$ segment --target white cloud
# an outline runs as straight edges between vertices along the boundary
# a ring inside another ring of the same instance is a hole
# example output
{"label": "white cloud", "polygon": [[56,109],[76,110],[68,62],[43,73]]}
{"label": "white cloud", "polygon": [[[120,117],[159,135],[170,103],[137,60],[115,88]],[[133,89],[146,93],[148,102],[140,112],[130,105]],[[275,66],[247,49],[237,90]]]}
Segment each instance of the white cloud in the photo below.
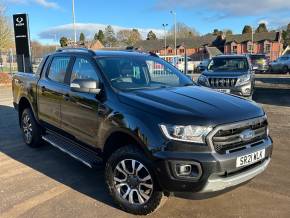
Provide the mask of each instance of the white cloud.
{"label": "white cloud", "polygon": [[[54,39],[54,37],[59,38],[62,36],[64,36],[72,39],[74,34],[73,33],[73,25],[71,24],[63,24],[65,25],[54,26],[56,27],[51,27],[47,29],[42,31],[38,34],[40,39]],[[95,33],[99,30],[103,30],[103,32],[107,25],[108,24],[88,23],[76,23],[77,35],[78,38],[81,31],[82,32],[84,33],[86,38],[91,39],[93,38]],[[130,29],[137,28],[143,38],[146,38],[148,32],[151,30],[159,37],[163,35],[163,30],[161,29],[143,28],[139,28],[133,27],[131,28],[114,25],[111,25],[116,33],[120,30],[123,29]]]}
{"label": "white cloud", "polygon": [[55,2],[50,1],[46,0],[5,0],[3,1],[9,4],[22,4],[35,3],[43,7],[48,8],[56,9],[60,9],[60,6]]}
{"label": "white cloud", "polygon": [[156,5],[156,9],[168,10],[181,7],[187,9],[198,9],[201,11],[206,10],[215,13],[221,17],[234,16],[265,15],[265,13],[288,11],[289,13],[290,7],[290,0],[166,0],[168,1],[159,0]]}
{"label": "white cloud", "polygon": [[259,24],[263,23],[267,25],[267,27],[269,23],[268,20],[262,19],[263,20],[259,20],[258,23]]}
{"label": "white cloud", "polygon": [[34,0],[36,3],[44,7],[49,8],[59,9],[60,8],[58,4],[56,2],[52,2],[45,0]]}

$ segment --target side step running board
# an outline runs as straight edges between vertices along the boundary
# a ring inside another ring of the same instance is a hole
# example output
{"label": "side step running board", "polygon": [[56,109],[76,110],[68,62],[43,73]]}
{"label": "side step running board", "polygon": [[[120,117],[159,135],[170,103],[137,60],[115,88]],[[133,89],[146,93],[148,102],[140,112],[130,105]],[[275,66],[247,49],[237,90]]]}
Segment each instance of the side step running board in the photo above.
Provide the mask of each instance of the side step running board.
{"label": "side step running board", "polygon": [[100,167],[101,164],[102,166],[102,159],[94,152],[72,141],[52,132],[48,131],[47,132],[43,137],[42,135],[42,139],[50,144],[55,147],[68,154],[72,157],[78,160],[84,164],[91,168],[96,167]]}

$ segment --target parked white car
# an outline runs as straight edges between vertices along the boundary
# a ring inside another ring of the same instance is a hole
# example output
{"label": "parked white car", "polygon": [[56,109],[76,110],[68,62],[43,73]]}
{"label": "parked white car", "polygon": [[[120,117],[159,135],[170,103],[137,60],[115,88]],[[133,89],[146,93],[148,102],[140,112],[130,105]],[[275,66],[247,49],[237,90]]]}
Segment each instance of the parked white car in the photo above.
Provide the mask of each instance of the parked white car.
{"label": "parked white car", "polygon": [[[191,59],[192,58],[187,57],[187,70],[190,74],[191,73],[193,72],[195,68],[195,64],[194,63]],[[185,58],[183,57],[179,57],[177,63],[177,68],[181,71],[183,72],[185,68]]]}

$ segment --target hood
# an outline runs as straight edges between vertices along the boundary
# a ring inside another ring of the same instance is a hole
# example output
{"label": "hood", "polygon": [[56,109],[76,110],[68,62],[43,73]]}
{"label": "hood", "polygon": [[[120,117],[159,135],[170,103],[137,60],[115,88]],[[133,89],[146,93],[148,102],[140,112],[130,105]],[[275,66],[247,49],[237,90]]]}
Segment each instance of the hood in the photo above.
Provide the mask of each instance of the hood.
{"label": "hood", "polygon": [[129,92],[123,92],[119,93],[119,99],[121,102],[137,109],[151,113],[157,116],[165,123],[185,125],[191,124],[200,125],[215,125],[240,121],[262,116],[264,115],[263,110],[254,102],[230,95],[217,92],[207,88],[198,86],[189,86],[185,87],[170,88],[150,90],[141,90]]}
{"label": "hood", "polygon": [[203,72],[202,75],[209,77],[239,77],[243,75],[248,74],[248,71],[207,71],[207,70]]}

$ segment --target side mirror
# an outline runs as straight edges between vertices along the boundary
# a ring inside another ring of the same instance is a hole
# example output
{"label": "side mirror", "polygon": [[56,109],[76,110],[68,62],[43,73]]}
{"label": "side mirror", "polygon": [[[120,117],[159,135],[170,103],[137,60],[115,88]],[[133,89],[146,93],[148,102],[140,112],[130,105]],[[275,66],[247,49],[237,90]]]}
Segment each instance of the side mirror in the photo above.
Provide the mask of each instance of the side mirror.
{"label": "side mirror", "polygon": [[70,87],[71,91],[76,92],[91,93],[95,94],[99,94],[101,90],[100,88],[99,81],[94,80],[90,79],[76,79],[71,82]]}

